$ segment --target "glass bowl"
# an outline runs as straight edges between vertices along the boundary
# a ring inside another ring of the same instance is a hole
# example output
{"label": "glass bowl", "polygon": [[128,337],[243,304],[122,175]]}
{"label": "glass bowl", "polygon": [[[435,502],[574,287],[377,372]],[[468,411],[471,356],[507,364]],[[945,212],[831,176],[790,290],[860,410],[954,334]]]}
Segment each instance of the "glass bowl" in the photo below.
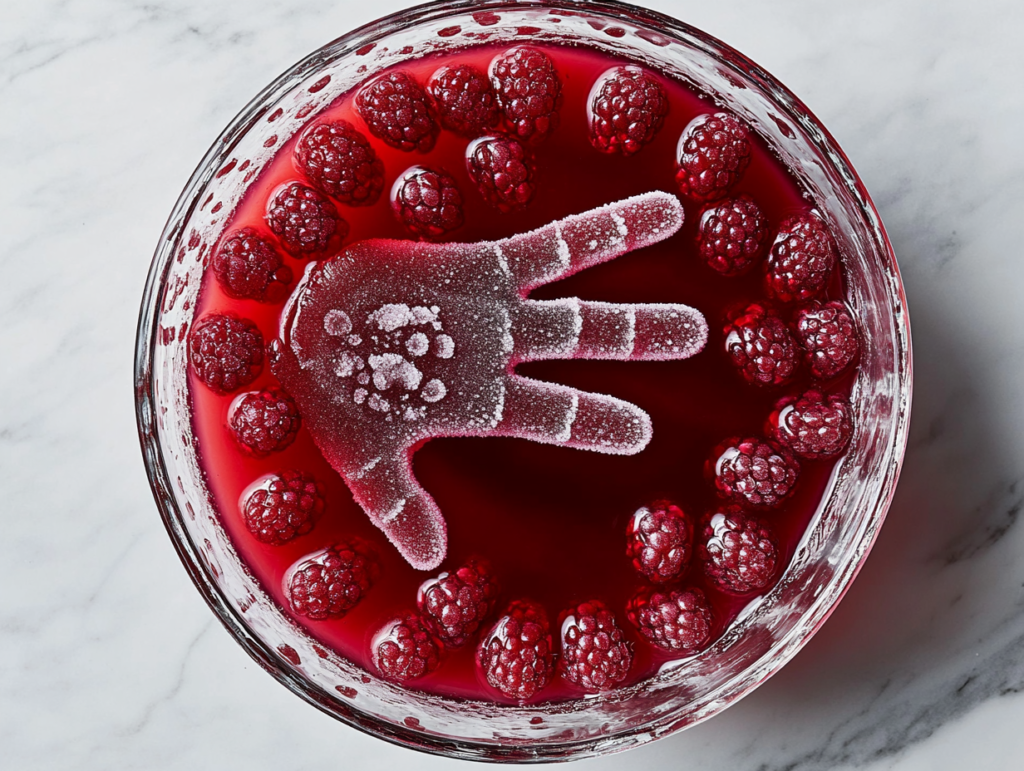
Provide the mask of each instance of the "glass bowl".
{"label": "glass bowl", "polygon": [[[141,308],[135,363],[137,421],[146,467],[159,509],[173,543],[198,590],[241,646],[265,669],[298,696],[345,723],[389,741],[441,755],[480,760],[523,762],[578,758],[627,749],[683,729],[711,717],[757,687],[795,655],[831,613],[864,562],[886,514],[896,484],[907,439],[911,398],[911,345],[905,297],[891,245],[863,184],[829,133],[792,93],[757,65],[716,39],[667,16],[618,2],[520,2],[451,0],[405,10],[356,30],[319,49],[279,77],[243,109],[208,151],[176,203],[154,255]],[[244,186],[273,156],[271,137],[288,138],[332,100],[384,67],[429,53],[497,42],[521,43],[530,40],[586,46],[628,55],[699,90],[744,119],[788,166],[833,226],[847,276],[847,300],[862,322],[863,352],[853,395],[858,430],[846,455],[837,465],[826,493],[785,574],[771,592],[748,607],[723,636],[698,656],[666,666],[652,679],[593,698],[523,707],[451,699],[400,688],[326,651],[287,618],[247,571],[219,523],[196,458],[186,381],[186,335],[209,254]]]}

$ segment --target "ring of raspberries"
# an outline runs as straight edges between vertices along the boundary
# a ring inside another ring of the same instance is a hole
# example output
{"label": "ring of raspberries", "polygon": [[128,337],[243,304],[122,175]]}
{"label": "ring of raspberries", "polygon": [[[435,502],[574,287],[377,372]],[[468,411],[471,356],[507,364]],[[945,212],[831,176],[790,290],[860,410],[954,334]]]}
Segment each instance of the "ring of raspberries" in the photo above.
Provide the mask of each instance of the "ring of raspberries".
{"label": "ring of raspberries", "polygon": [[[684,128],[667,167],[694,223],[689,232],[693,256],[712,270],[707,281],[737,280],[744,303],[729,308],[717,353],[768,407],[751,433],[743,429],[716,445],[704,464],[705,477],[717,501],[708,510],[662,497],[635,510],[625,528],[629,596],[566,600],[554,626],[544,604],[525,596],[506,597],[493,564],[472,556],[423,581],[407,607],[394,608],[368,644],[370,662],[385,679],[407,684],[435,674],[450,656],[472,656],[480,683],[498,698],[521,705],[539,698],[555,680],[575,693],[597,694],[628,684],[631,671],[651,663],[699,655],[727,628],[720,597],[749,597],[769,591],[785,568],[790,536],[778,521],[800,480],[801,464],[841,457],[855,436],[854,408],[842,386],[862,348],[854,310],[834,298],[843,247],[820,210],[786,211],[765,197],[759,202],[747,191],[761,170],[749,170],[756,140],[747,124],[726,112],[710,112],[695,117]],[[315,120],[298,134],[287,158],[299,178],[278,182],[255,226],[230,229],[211,253],[209,266],[224,297],[262,304],[252,317],[263,320],[267,303],[283,302],[302,260],[332,260],[349,237],[352,210],[362,206],[356,236],[379,202],[415,239],[454,239],[475,206],[487,205],[513,222],[544,190],[536,159],[561,148],[558,137],[542,148],[562,122],[563,86],[577,87],[539,47],[517,46],[494,56],[489,65],[440,66],[428,77],[397,70],[372,78],[355,93],[352,120]],[[387,558],[358,536],[325,536],[328,497],[323,475],[276,466],[245,489],[234,515],[259,547],[289,555],[282,601],[305,625],[351,623],[364,614],[364,600],[381,580]],[[208,312],[193,323],[185,346],[192,374],[228,406],[226,423],[247,463],[290,463],[304,442],[302,417],[294,400],[264,372],[265,340],[258,324],[231,313]],[[663,148],[670,103],[664,77],[640,66],[619,65],[605,71],[592,85],[585,104],[588,151],[630,157],[654,143],[648,154]],[[453,141],[454,133],[466,147],[455,168],[409,164],[409,152],[426,153]],[[322,548],[295,559],[302,545],[323,535]]]}

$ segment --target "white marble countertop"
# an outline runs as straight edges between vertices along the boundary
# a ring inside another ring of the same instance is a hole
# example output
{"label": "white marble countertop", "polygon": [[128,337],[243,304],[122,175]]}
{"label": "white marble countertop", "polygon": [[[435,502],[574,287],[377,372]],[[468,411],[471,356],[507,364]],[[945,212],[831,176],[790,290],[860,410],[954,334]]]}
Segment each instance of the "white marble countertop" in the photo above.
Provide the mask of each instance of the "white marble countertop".
{"label": "white marble countertop", "polygon": [[[0,5],[0,434],[0,766],[12,769],[396,768],[410,771],[456,766],[358,734],[299,701],[260,670],[216,622],[180,566],[157,514],[141,463],[132,408],[132,353],[139,302],[154,243],[180,190],[211,141],[252,95],[293,62],[336,35],[404,4],[347,0],[153,0],[42,0]],[[911,445],[894,507],[866,567],[833,618],[789,666],[745,701],[701,726],[625,755],[580,763],[579,768],[722,769],[753,771],[840,769],[1021,769],[1024,736],[1024,527],[1017,521],[1024,505],[1024,263],[1021,218],[1024,201],[1024,6],[1015,0],[708,1],[658,0],[650,4],[728,41],[787,83],[833,131],[865,180],[892,237],[909,294],[916,353],[916,395]]]}

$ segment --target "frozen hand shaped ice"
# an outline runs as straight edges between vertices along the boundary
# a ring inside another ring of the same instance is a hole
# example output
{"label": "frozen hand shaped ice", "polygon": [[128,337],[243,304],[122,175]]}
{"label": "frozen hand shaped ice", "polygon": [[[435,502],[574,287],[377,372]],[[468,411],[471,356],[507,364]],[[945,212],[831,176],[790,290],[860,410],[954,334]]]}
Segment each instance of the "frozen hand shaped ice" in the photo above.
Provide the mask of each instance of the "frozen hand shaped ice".
{"label": "frozen hand shaped ice", "polygon": [[675,196],[651,192],[555,222],[535,231],[496,242],[435,244],[393,240],[368,240],[354,244],[336,257],[312,267],[291,298],[271,358],[274,373],[298,403],[307,426],[325,457],[346,482],[358,503],[414,568],[437,568],[446,553],[446,527],[440,509],[412,474],[411,456],[426,439],[455,436],[505,436],[613,454],[637,454],[649,443],[652,427],[647,413],[619,399],[525,378],[514,373],[516,363],[542,359],[670,360],[687,358],[703,349],[707,335],[706,321],[697,310],[681,304],[612,304],[568,298],[546,301],[525,299],[532,289],[671,236],[682,224],[683,210]]}

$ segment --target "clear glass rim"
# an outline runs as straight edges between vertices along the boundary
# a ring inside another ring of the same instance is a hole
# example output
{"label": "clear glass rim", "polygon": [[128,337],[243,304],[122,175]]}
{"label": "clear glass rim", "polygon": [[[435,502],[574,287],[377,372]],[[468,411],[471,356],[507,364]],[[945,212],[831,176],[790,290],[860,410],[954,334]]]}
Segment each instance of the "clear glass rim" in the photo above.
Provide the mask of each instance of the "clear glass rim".
{"label": "clear glass rim", "polygon": [[[387,722],[339,701],[282,664],[280,654],[251,631],[229,602],[206,567],[185,525],[159,441],[156,420],[153,359],[159,328],[161,290],[175,254],[167,245],[181,238],[180,225],[188,219],[225,149],[265,114],[267,100],[288,83],[318,68],[326,55],[358,49],[385,34],[460,12],[537,7],[577,10],[582,5],[572,0],[450,0],[412,7],[360,27],[323,46],[283,73],[248,103],[218,137],[191,176],[168,219],[152,261],[142,300],[135,351],[135,400],[138,429],[146,470],[160,514],[177,552],[192,581],[224,626],[257,663],[295,694],[316,707],[351,726],[389,742],[443,756],[477,760],[524,762],[547,762],[593,756],[653,740],[684,726],[637,727],[633,743],[621,745],[623,734],[582,740],[517,747],[453,740]],[[831,614],[861,568],[877,536],[894,494],[908,437],[912,389],[912,351],[906,299],[892,247],[874,205],[857,173],[830,133],[794,94],[761,67],[719,40],[666,15],[613,0],[587,0],[585,10],[649,27],[702,51],[758,83],[786,118],[798,125],[815,148],[828,160],[854,200],[886,264],[882,266],[888,280],[887,295],[892,304],[897,336],[897,424],[885,478],[869,522],[854,550],[856,558],[834,577],[830,603],[813,605],[798,633],[786,638],[770,659],[738,673],[713,694],[715,706],[685,723],[685,728],[699,723],[735,702],[783,667],[807,642]]]}

